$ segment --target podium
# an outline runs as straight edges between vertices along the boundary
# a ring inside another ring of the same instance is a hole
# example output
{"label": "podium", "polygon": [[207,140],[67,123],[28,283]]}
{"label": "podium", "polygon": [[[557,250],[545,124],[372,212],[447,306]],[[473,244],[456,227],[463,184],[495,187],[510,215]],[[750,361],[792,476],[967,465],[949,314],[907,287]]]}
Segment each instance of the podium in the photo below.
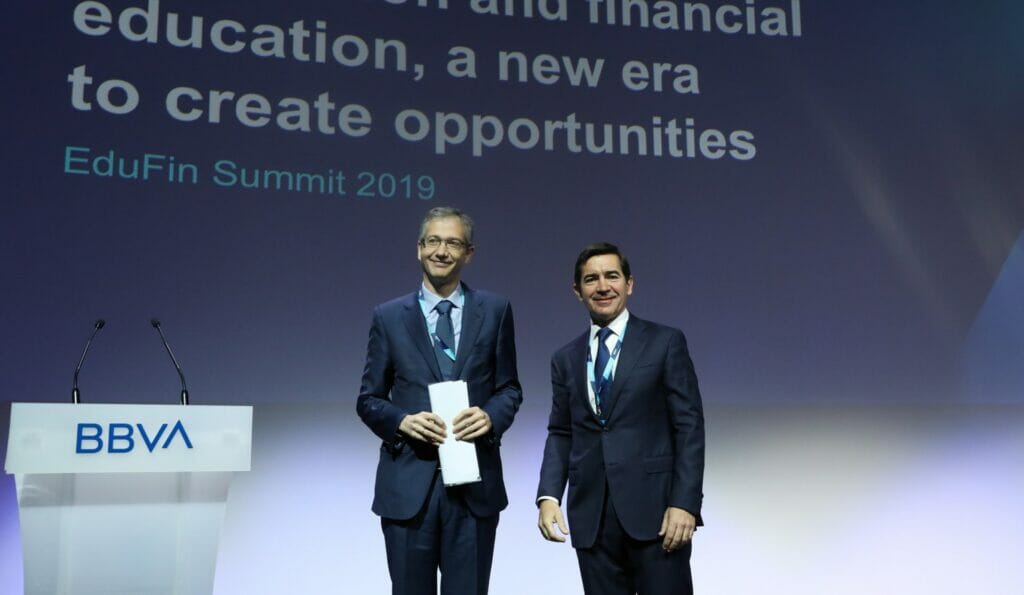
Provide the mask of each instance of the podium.
{"label": "podium", "polygon": [[232,473],[250,469],[252,408],[248,406],[193,406],[14,403],[11,407],[9,440],[5,470],[15,476],[24,560],[25,595],[211,595],[219,540]]}

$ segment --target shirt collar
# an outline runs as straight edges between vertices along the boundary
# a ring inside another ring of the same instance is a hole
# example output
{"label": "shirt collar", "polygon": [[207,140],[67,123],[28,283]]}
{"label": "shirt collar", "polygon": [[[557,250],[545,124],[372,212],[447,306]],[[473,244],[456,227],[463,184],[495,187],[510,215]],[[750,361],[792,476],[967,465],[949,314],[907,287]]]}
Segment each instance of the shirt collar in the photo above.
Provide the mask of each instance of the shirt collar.
{"label": "shirt collar", "polygon": [[[618,337],[622,337],[628,321],[629,317],[628,309],[624,309],[607,327]],[[590,341],[592,343],[601,327],[592,323],[590,330]]]}
{"label": "shirt collar", "polygon": [[419,299],[424,308],[425,312],[433,311],[437,304],[441,301],[446,299],[451,302],[457,308],[462,308],[464,305],[465,297],[462,285],[458,284],[452,294],[446,297],[438,296],[428,289],[425,283],[421,283],[419,295]]}

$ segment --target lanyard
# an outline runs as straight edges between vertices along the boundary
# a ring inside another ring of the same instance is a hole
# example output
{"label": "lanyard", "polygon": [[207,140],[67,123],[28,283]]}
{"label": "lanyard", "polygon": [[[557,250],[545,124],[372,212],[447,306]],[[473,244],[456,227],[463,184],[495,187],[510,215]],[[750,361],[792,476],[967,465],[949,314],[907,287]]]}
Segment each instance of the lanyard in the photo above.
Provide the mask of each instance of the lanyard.
{"label": "lanyard", "polygon": [[600,400],[599,396],[602,388],[610,381],[612,372],[620,352],[622,345],[622,336],[620,336],[610,354],[610,356],[601,375],[600,382],[598,382],[595,373],[592,350],[588,348],[587,353],[587,375],[590,380],[595,399],[598,404]]}
{"label": "lanyard", "polygon": [[[435,344],[439,346],[444,354],[452,361],[456,361],[456,355],[454,351],[454,346],[447,346],[444,342],[438,335],[436,331],[436,320],[433,325],[433,329],[428,329],[428,331]],[[418,292],[418,299],[422,304],[426,299],[422,286]],[[453,328],[454,326],[454,320],[452,320]],[[458,306],[453,306],[453,308]]]}
{"label": "lanyard", "polygon": [[454,351],[448,346],[444,342],[438,335],[435,330],[432,336],[437,345],[441,348],[443,352],[447,357],[453,361],[457,360],[456,359],[456,355]]}

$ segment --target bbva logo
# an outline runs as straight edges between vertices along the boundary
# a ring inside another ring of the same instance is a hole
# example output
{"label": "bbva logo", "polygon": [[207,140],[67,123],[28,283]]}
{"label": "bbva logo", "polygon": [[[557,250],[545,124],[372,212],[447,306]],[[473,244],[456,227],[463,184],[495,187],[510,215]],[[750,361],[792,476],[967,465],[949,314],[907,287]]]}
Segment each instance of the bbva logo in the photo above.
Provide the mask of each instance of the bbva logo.
{"label": "bbva logo", "polygon": [[[111,453],[127,453],[132,451],[136,444],[136,431],[143,444],[149,452],[153,452],[159,444],[162,449],[168,449],[176,437],[189,449],[194,448],[182,422],[178,420],[167,433],[168,423],[163,423],[152,437],[143,424],[111,423],[107,426],[106,443],[106,452]],[[81,423],[77,424],[76,454],[98,453],[104,449],[104,428],[100,424],[90,423]]]}

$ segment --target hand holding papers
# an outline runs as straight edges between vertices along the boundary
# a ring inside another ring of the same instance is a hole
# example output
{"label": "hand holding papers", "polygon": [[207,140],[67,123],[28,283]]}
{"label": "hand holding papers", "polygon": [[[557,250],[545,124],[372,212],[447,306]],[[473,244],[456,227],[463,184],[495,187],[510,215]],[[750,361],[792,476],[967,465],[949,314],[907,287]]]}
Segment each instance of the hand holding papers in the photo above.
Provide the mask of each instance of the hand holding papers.
{"label": "hand holding papers", "polygon": [[[450,431],[439,448],[439,455],[443,481],[446,486],[459,485],[481,481],[475,446],[473,442],[457,441],[454,436],[454,432]],[[454,418],[461,412],[469,407],[468,390],[465,381],[451,381],[432,384],[428,387],[432,411],[444,420],[447,427],[454,428]]]}

